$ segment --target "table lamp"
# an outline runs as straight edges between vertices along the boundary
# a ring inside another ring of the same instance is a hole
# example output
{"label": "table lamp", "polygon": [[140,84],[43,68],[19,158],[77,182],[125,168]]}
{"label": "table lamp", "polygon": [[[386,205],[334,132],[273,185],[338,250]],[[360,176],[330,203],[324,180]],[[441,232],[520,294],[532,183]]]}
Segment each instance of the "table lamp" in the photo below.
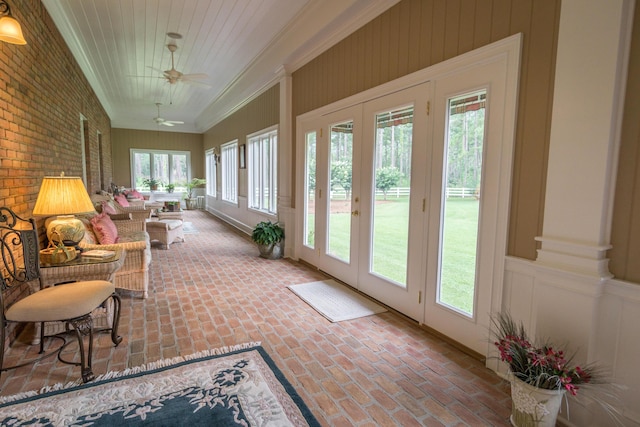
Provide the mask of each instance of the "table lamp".
{"label": "table lamp", "polygon": [[40,189],[33,211],[33,216],[41,216],[56,217],[47,219],[45,224],[49,241],[57,245],[61,243],[65,246],[72,246],[79,250],[78,244],[84,236],[85,230],[83,223],[78,219],[73,214],[85,214],[95,212],[94,206],[80,177],[66,177],[63,172],[60,176],[54,176],[44,177]]}

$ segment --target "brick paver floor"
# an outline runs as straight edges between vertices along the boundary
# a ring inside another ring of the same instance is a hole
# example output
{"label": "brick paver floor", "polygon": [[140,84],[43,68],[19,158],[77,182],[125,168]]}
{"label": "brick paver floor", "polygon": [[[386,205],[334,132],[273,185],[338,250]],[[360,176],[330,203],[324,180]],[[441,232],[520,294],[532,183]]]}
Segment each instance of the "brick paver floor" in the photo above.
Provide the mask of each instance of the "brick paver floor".
{"label": "brick paver floor", "polygon": [[[124,341],[115,349],[106,334],[97,335],[93,366],[96,375],[112,370],[116,371],[156,360],[223,346],[259,341],[296,389],[319,421],[326,426],[509,426],[510,400],[507,384],[476,360],[429,333],[412,321],[392,312],[332,324],[287,289],[287,285],[322,280],[325,276],[311,267],[289,260],[268,261],[257,257],[257,249],[249,239],[203,211],[185,211],[185,221],[191,222],[199,232],[186,235],[185,243],[174,243],[167,251],[153,244],[149,296],[145,301],[134,294],[122,293],[123,306],[120,331]],[[1,373],[0,394],[6,395],[79,379],[79,368],[64,364],[52,357],[36,364]],[[12,364],[26,353],[35,354],[36,348],[17,341],[7,353],[5,364]],[[74,342],[64,351],[72,357],[78,348]]]}

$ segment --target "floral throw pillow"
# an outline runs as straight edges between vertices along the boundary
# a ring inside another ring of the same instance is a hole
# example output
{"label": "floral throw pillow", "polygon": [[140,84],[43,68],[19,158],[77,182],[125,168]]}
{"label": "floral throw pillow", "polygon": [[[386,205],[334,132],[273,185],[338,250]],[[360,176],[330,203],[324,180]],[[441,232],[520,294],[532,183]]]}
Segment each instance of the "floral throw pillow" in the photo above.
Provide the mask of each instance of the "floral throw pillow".
{"label": "floral throw pillow", "polygon": [[113,244],[117,242],[118,238],[117,229],[115,225],[109,216],[109,215],[103,212],[95,216],[91,219],[91,223],[95,234],[100,244],[104,245],[107,244]]}

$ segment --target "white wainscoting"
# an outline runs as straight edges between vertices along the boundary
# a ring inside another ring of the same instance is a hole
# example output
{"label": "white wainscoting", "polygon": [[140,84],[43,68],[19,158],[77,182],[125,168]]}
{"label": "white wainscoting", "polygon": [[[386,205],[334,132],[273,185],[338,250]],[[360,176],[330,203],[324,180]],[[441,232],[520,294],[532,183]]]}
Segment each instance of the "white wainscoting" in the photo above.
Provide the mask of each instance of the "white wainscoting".
{"label": "white wainscoting", "polygon": [[[558,346],[568,345],[569,352],[575,351],[577,363],[596,362],[609,369],[615,384],[620,386],[615,399],[610,399],[619,413],[619,422],[625,426],[640,426],[640,302],[640,284],[628,283],[612,279],[605,279],[541,266],[535,262],[507,256],[502,310],[507,310],[517,319],[522,321],[532,336],[549,339]],[[611,420],[593,402],[581,401],[579,392],[578,398],[569,398],[569,421],[564,404],[561,418],[564,425],[589,426],[613,425]],[[605,390],[595,386],[594,391]]]}

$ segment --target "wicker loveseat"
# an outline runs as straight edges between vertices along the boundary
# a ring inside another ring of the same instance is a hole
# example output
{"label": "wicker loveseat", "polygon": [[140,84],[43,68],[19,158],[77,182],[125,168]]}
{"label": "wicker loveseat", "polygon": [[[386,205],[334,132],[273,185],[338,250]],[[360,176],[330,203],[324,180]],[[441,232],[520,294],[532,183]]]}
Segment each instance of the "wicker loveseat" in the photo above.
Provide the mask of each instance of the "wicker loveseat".
{"label": "wicker loveseat", "polygon": [[134,200],[127,200],[128,206],[123,206],[115,200],[111,194],[108,193],[92,194],[91,199],[97,212],[102,212],[104,211],[110,214],[118,215],[125,214],[131,214],[132,219],[137,220],[142,220],[150,218],[153,210],[149,207],[146,207],[144,201],[137,202]]}
{"label": "wicker loveseat", "polygon": [[142,298],[147,298],[149,283],[149,268],[151,260],[150,242],[144,220],[126,219],[113,220],[118,234],[116,243],[110,244],[100,244],[99,237],[96,233],[90,217],[80,218],[85,226],[85,237],[79,245],[86,250],[97,249],[112,250],[119,247],[126,251],[126,256],[124,264],[115,274],[115,288],[120,289],[141,292]]}

